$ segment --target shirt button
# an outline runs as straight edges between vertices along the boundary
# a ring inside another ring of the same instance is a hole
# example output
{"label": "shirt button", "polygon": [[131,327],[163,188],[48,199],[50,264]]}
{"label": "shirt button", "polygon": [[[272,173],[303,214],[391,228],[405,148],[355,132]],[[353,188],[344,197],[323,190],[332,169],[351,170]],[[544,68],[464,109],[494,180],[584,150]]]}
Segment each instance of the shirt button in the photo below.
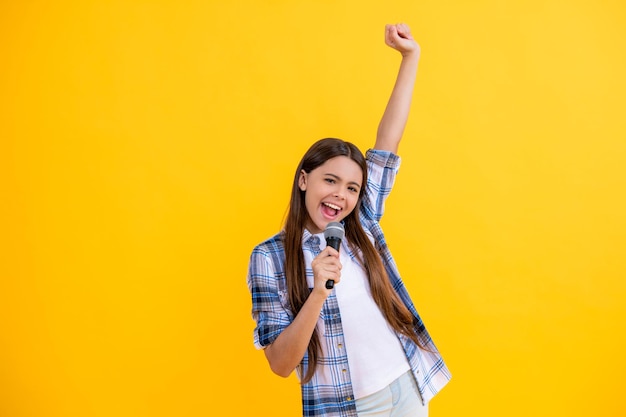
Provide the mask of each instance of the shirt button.
{"label": "shirt button", "polygon": [[348,371],[346,369],[342,369],[342,372],[345,373]]}
{"label": "shirt button", "polygon": [[338,348],[342,348],[344,346],[340,343],[336,346],[338,346]]}
{"label": "shirt button", "polygon": [[352,401],[352,397],[347,397],[346,400],[348,401]]}

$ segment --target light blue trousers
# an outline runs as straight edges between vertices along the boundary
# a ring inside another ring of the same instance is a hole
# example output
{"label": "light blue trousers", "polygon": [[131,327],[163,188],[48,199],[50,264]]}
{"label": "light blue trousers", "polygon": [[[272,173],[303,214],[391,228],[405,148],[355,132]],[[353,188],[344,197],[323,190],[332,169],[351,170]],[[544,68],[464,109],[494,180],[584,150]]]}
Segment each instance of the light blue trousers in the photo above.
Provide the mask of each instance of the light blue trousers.
{"label": "light blue trousers", "polygon": [[359,417],[428,417],[428,405],[423,405],[416,383],[411,371],[408,371],[385,388],[375,393],[356,400],[356,404],[357,412]]}

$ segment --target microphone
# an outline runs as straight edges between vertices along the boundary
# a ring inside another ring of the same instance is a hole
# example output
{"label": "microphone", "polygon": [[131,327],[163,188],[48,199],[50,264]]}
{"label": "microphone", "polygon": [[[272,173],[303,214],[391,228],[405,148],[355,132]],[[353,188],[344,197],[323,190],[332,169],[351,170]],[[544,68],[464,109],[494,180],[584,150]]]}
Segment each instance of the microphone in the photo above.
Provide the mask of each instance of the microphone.
{"label": "microphone", "polygon": [[[331,247],[338,251],[340,250],[341,242],[344,237],[345,232],[344,228],[342,224],[338,222],[329,222],[324,232],[324,236],[326,241],[327,246]],[[334,280],[327,280],[325,287],[328,289],[332,289],[334,286]]]}

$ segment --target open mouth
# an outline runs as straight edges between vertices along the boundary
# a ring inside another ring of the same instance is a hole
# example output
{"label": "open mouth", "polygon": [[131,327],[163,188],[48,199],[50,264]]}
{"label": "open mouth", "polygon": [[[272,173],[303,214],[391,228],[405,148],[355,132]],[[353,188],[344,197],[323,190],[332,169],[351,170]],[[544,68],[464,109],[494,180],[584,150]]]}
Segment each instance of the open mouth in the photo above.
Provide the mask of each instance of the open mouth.
{"label": "open mouth", "polygon": [[327,216],[333,218],[335,217],[341,212],[342,208],[336,205],[331,203],[323,202],[322,205],[322,212]]}

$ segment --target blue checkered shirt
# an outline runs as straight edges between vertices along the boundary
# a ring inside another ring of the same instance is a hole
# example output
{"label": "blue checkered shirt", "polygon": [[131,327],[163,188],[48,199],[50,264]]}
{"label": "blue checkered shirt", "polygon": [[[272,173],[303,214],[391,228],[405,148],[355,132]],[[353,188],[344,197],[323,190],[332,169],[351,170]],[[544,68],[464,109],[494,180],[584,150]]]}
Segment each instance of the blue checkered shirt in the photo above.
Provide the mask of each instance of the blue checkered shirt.
{"label": "blue checkered shirt", "polygon": [[[417,320],[416,332],[425,349],[421,349],[409,338],[401,334],[397,334],[416,380],[423,402],[427,403],[452,377],[426,329],[401,279],[379,223],[384,210],[384,203],[392,188],[400,163],[400,158],[393,153],[377,150],[369,150],[366,154],[368,169],[368,183],[360,214],[361,222],[367,233],[373,237],[392,285],[402,300]],[[324,323],[324,336],[320,338],[321,343],[326,343],[328,357],[319,358],[316,373],[309,382],[301,385],[303,410],[303,416],[327,416],[348,417],[357,416],[338,302],[333,290],[326,301],[320,316]],[[285,253],[280,233],[256,246],[251,255],[247,280],[252,297],[252,315],[256,323],[254,342],[257,348],[262,349],[270,345],[293,320],[294,315],[289,306],[284,268]],[[319,252],[319,238],[305,231],[303,238],[303,250],[312,252],[315,257]],[[321,383],[320,372],[330,376],[331,384]],[[305,353],[300,369],[307,369],[308,357]],[[306,270],[307,276],[312,276],[312,270],[308,264]]]}

